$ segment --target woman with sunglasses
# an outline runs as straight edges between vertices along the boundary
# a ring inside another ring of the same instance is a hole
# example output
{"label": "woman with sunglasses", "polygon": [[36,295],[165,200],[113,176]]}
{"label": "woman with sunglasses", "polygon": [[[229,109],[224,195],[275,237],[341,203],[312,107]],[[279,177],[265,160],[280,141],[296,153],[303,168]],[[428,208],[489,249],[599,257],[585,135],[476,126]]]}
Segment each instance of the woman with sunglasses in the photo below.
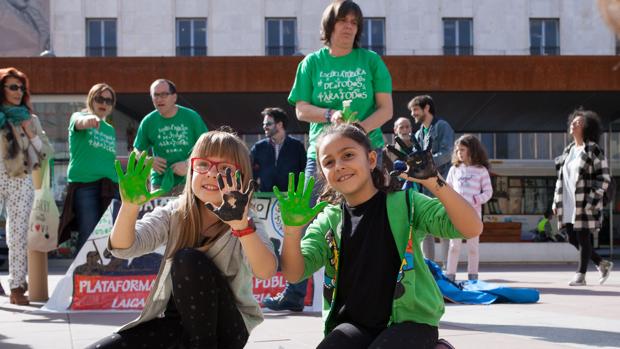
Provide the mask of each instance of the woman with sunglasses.
{"label": "woman with sunglasses", "polygon": [[[3,203],[7,213],[6,225],[7,229],[6,236],[9,253],[9,270],[10,304],[29,305],[29,300],[25,293],[27,289],[27,236],[29,219],[34,197],[34,190],[32,172],[46,162],[47,156],[51,154],[51,147],[37,117],[33,114],[30,102],[29,83],[27,76],[22,72],[14,68],[2,68],[0,72],[0,160],[0,203]],[[0,294],[4,293],[0,285]]]}
{"label": "woman with sunglasses", "polygon": [[145,188],[154,160],[146,160],[146,152],[137,161],[135,152],[131,152],[126,174],[117,166],[122,204],[108,242],[109,249],[114,256],[126,259],[144,255],[165,244],[164,259],[143,310],[138,319],[122,327],[118,332],[87,347],[100,349],[119,348],[243,348],[247,342],[250,331],[264,320],[261,309],[252,292],[253,278],[269,279],[276,273],[277,263],[272,244],[262,229],[256,229],[250,218],[249,206],[254,186],[248,148],[240,138],[228,132],[212,131],[201,135],[192,149],[185,185],[180,197],[137,220],[140,206],[164,193],[165,188],[150,192]]}
{"label": "woman with sunglasses", "polygon": [[79,233],[76,248],[76,254],[80,251],[112,200],[120,198],[117,187],[118,179],[114,167],[114,162],[116,158],[116,135],[114,127],[107,121],[112,112],[117,98],[111,86],[104,83],[98,83],[91,88],[87,97],[85,110],[72,114],[69,125],[69,146],[70,158],[67,173],[67,179],[68,183],[60,226],[59,243],[69,239],[71,231],[76,229]]}

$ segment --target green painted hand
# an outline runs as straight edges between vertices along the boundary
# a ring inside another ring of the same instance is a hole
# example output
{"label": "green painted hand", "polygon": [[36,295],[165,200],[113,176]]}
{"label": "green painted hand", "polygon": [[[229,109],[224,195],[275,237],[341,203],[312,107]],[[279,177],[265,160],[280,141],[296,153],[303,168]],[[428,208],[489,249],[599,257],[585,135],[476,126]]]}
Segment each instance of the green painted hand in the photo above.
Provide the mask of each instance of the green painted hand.
{"label": "green painted hand", "polygon": [[[141,205],[164,194],[167,191],[164,189],[159,189],[152,192],[149,192],[146,186],[146,183],[149,177],[153,163],[153,159],[146,160],[146,152],[143,152],[136,165],[135,152],[131,152],[128,161],[126,174],[123,174],[120,162],[116,159],[115,165],[119,181],[119,187],[122,201],[139,205]],[[169,176],[167,172],[166,176]]]}
{"label": "green painted hand", "polygon": [[300,173],[296,192],[294,189],[294,173],[289,173],[288,192],[286,196],[280,192],[275,185],[273,188],[274,193],[279,202],[282,219],[284,224],[288,226],[303,226],[310,222],[313,218],[327,206],[328,202],[320,202],[311,209],[310,204],[311,196],[314,185],[314,178],[310,177],[307,187],[304,191],[305,178],[304,173]]}

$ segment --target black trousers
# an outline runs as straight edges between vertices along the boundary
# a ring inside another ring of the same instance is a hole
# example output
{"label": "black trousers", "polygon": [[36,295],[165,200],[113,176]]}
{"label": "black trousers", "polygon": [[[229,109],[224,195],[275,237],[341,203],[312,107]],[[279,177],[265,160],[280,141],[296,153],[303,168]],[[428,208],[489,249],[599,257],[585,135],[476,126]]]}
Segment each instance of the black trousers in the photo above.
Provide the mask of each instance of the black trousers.
{"label": "black trousers", "polygon": [[163,318],[154,319],[122,332],[116,333],[97,342],[88,347],[101,349],[118,348],[224,348],[228,349],[243,348],[247,341],[249,334],[228,284],[215,264],[203,253],[191,248],[178,250],[174,257],[171,270],[173,286],[173,293]]}
{"label": "black trousers", "polygon": [[369,330],[361,326],[350,323],[342,323],[329,333],[317,347],[317,349],[326,349],[330,348],[339,349],[358,349],[362,348],[383,349],[434,349],[438,340],[438,328],[430,325],[410,322],[403,322],[405,323],[394,324],[379,332]]}
{"label": "black trousers", "polygon": [[578,273],[586,273],[589,261],[590,259],[597,266],[599,265],[602,259],[592,248],[592,244],[590,239],[591,235],[590,231],[585,229],[575,230],[573,224],[568,223],[570,224],[566,224],[566,231],[569,239],[569,243],[576,247],[580,253],[580,258],[578,268]]}

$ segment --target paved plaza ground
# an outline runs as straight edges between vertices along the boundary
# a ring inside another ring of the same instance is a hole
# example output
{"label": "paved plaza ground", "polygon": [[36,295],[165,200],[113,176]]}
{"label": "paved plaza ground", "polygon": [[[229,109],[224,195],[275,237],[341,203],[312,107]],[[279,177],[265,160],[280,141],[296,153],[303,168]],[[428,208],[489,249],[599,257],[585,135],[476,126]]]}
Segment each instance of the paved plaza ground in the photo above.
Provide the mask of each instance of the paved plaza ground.
{"label": "paved plaza ground", "polygon": [[[534,287],[542,293],[540,303],[527,305],[501,304],[478,306],[448,304],[440,325],[440,337],[447,338],[457,349],[470,348],[500,349],[522,348],[535,349],[558,348],[620,348],[620,262],[616,261],[617,270],[603,287],[598,285],[598,272],[593,268],[587,275],[588,287],[568,287],[567,283],[576,268],[575,264],[536,265],[526,264],[497,264],[481,266],[481,279],[514,287]],[[7,297],[0,297],[0,349],[52,348],[81,348],[110,333],[118,326],[136,316],[136,313],[88,313],[54,314],[38,312],[40,302],[24,307],[11,305]],[[264,322],[252,334],[246,347],[256,349],[279,348],[314,348],[322,337],[322,322],[319,313],[296,314],[286,313],[266,313]],[[68,266],[50,263],[49,294]],[[6,271],[2,271],[0,277],[6,290]]]}

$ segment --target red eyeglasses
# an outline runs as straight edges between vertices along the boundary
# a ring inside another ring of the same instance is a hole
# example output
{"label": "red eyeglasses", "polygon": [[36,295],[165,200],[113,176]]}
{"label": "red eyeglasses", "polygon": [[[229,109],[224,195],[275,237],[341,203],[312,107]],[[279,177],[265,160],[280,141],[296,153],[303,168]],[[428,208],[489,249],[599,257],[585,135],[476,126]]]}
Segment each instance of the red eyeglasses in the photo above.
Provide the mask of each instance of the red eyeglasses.
{"label": "red eyeglasses", "polygon": [[229,168],[233,174],[239,168],[238,164],[222,161],[218,162],[205,158],[194,157],[196,158],[191,158],[191,166],[193,171],[200,174],[206,174],[211,170],[214,165],[220,174],[225,174],[227,168]]}

